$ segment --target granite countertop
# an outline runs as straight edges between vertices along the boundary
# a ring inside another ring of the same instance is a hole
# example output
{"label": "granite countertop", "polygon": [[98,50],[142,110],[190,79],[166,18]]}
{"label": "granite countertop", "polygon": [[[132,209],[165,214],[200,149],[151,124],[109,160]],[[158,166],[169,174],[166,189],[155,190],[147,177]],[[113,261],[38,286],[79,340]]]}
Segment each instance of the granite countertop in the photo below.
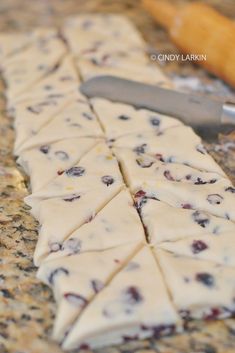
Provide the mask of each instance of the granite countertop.
{"label": "granite countertop", "polygon": [[[28,212],[28,207],[21,201],[27,193],[27,181],[17,168],[12,153],[14,134],[11,120],[6,116],[3,92],[5,87],[0,82],[0,232],[0,353],[62,353],[61,349],[49,339],[55,311],[55,304],[50,290],[36,279],[36,269],[33,264],[32,257],[37,238],[37,223]],[[176,52],[176,48],[170,43],[165,32],[156,26],[151,19],[145,14],[136,0],[120,0],[115,2],[108,0],[53,0],[49,1],[11,0],[0,0],[0,31],[23,30],[39,25],[59,25],[66,16],[82,11],[91,12],[115,12],[122,13],[130,17],[141,31],[144,37],[149,44],[149,54],[158,52],[165,53]],[[230,353],[235,352],[235,319],[208,323],[194,322],[187,333],[181,335],[155,340],[138,341],[117,347],[100,350],[104,353],[132,352],[147,353],[153,352],[162,353]],[[206,94],[224,96],[234,99],[233,93],[222,83],[190,63],[177,62],[163,65],[162,69],[170,76],[178,87],[185,90],[196,89]],[[221,135],[219,139],[211,143],[205,141],[210,152],[235,182],[235,136],[232,132],[229,136]],[[220,7],[225,14],[235,17],[235,6],[233,0],[221,1],[207,1]]]}

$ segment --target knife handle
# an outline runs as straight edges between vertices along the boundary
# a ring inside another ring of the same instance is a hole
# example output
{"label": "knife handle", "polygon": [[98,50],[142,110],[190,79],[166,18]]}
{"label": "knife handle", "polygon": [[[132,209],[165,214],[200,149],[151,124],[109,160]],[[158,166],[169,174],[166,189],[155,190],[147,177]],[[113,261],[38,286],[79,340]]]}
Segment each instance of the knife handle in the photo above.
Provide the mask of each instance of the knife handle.
{"label": "knife handle", "polygon": [[221,119],[221,123],[226,124],[234,124],[235,126],[235,104],[231,102],[227,102],[223,104],[222,114]]}

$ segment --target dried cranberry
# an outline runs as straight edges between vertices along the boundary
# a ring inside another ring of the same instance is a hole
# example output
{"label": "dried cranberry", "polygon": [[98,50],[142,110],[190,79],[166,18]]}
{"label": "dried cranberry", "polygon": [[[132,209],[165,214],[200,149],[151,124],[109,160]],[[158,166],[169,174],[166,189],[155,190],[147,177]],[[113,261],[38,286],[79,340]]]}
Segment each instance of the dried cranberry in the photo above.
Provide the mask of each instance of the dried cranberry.
{"label": "dried cranberry", "polygon": [[140,159],[136,159],[136,163],[141,167],[144,168],[148,168],[152,166],[153,164],[153,162],[151,161],[146,160],[139,158]]}
{"label": "dried cranberry", "polygon": [[183,204],[180,206],[184,209],[192,209],[192,205],[188,203],[184,204]]}
{"label": "dried cranberry", "polygon": [[64,172],[64,170],[58,170],[57,173],[58,175],[62,175]]}
{"label": "dried cranberry", "polygon": [[53,242],[49,244],[50,251],[53,252],[57,252],[57,251],[61,250],[62,244],[58,242]]}
{"label": "dried cranberry", "polygon": [[58,274],[63,274],[67,276],[69,275],[69,271],[66,269],[62,267],[60,267],[51,272],[48,278],[48,282],[52,285],[54,285],[54,280],[55,276],[60,275]]}
{"label": "dried cranberry", "polygon": [[130,117],[129,117],[125,115],[122,115],[118,116],[118,119],[125,121],[130,120]]}
{"label": "dried cranberry", "polygon": [[69,250],[70,253],[76,254],[80,253],[81,249],[81,241],[79,239],[73,238],[68,238],[70,239],[66,240],[62,246],[62,250]]}
{"label": "dried cranberry", "polygon": [[103,289],[104,285],[100,280],[94,279],[95,280],[91,280],[91,285],[95,293],[97,293]]}
{"label": "dried cranberry", "polygon": [[164,174],[165,178],[169,180],[170,181],[175,181],[175,180],[171,174],[169,170],[165,170],[163,174]]}
{"label": "dried cranberry", "polygon": [[83,343],[79,346],[79,350],[90,350],[90,346],[88,344],[84,343]]}
{"label": "dried cranberry", "polygon": [[222,200],[223,202],[223,197],[221,195],[217,194],[210,194],[209,196],[208,194],[207,200],[210,204],[214,205],[218,205],[221,204]]}
{"label": "dried cranberry", "polygon": [[70,303],[76,306],[78,306],[84,308],[87,304],[88,303],[87,299],[80,295],[75,293],[74,293],[69,292],[64,294],[64,298]]}
{"label": "dried cranberry", "polygon": [[51,146],[45,145],[44,145],[39,148],[42,153],[47,154],[49,153],[50,147]]}
{"label": "dried cranberry", "polygon": [[219,317],[219,316],[221,313],[221,311],[217,308],[211,308],[210,313],[205,316],[204,319],[207,320],[214,320]]}
{"label": "dried cranberry", "polygon": [[163,162],[164,162],[164,159],[162,154],[158,153],[156,155],[155,153],[155,158],[160,161]]}
{"label": "dried cranberry", "polygon": [[151,125],[155,126],[155,127],[160,125],[160,119],[159,119],[155,117],[151,117],[150,120]]}
{"label": "dried cranberry", "polygon": [[210,221],[208,217],[205,213],[199,211],[195,211],[192,215],[194,221],[200,225],[200,226],[204,228],[208,225]]}
{"label": "dried cranberry", "polygon": [[224,190],[232,193],[235,193],[235,188],[230,186],[231,187],[228,187]]}
{"label": "dried cranberry", "polygon": [[40,114],[42,111],[42,107],[41,109],[40,105],[34,105],[36,106],[31,106],[27,107],[27,110],[34,114]]}
{"label": "dried cranberry", "polygon": [[203,185],[207,183],[208,182],[203,181],[200,177],[197,177],[197,180],[193,183],[196,185]]}
{"label": "dried cranberry", "polygon": [[93,120],[94,118],[92,115],[85,112],[81,114],[84,116],[82,117],[84,117],[88,120]]}
{"label": "dried cranberry", "polygon": [[125,343],[130,342],[136,340],[140,339],[139,338],[139,337],[137,334],[133,336],[126,336],[128,335],[122,336],[122,338]]}
{"label": "dried cranberry", "polygon": [[208,247],[206,243],[200,240],[194,240],[191,246],[192,252],[195,254],[200,253],[202,251],[206,250]]}
{"label": "dried cranberry", "polygon": [[134,198],[137,198],[144,197],[146,194],[147,193],[142,190],[139,190],[139,191],[135,193]]}
{"label": "dried cranberry", "polygon": [[133,286],[130,286],[132,287],[128,287],[123,293],[125,303],[126,302],[131,305],[136,304],[143,301],[143,298],[138,288]]}
{"label": "dried cranberry", "polygon": [[112,176],[106,175],[104,177],[103,175],[101,179],[102,181],[102,182],[108,186],[113,184],[114,182],[114,178]]}
{"label": "dried cranberry", "polygon": [[215,283],[214,281],[214,277],[210,274],[205,272],[206,273],[197,273],[196,275],[196,279],[197,281],[202,283],[208,287],[213,287]]}
{"label": "dried cranberry", "polygon": [[138,146],[137,145],[134,149],[134,152],[139,153],[137,154],[145,153],[147,145],[148,144],[143,144]]}
{"label": "dried cranberry", "polygon": [[67,176],[72,177],[80,177],[84,175],[85,171],[86,170],[82,167],[71,167],[70,169],[66,170],[66,172]]}
{"label": "dried cranberry", "polygon": [[80,199],[81,196],[79,195],[73,195],[69,196],[63,199],[63,201],[68,202],[72,202],[76,200]]}

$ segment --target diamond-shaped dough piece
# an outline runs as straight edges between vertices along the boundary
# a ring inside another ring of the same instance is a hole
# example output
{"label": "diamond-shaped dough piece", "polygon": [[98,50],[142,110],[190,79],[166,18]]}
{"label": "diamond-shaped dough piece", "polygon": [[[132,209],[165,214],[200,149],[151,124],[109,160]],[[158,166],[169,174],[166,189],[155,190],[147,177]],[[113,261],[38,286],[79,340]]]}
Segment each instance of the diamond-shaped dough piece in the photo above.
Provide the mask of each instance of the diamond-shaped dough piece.
{"label": "diamond-shaped dough piece", "polygon": [[173,306],[169,297],[160,271],[150,249],[144,246],[133,258],[112,280],[94,299],[83,312],[79,320],[77,320],[63,343],[63,348],[68,349],[81,348],[87,346],[90,348],[97,348],[105,346],[123,343],[132,339],[141,339],[153,336],[157,337],[175,332],[179,326],[180,320]]}
{"label": "diamond-shaped dough piece", "polygon": [[101,122],[105,131],[107,138],[112,140],[121,136],[124,135],[136,133],[141,133],[144,131],[148,131],[159,132],[173,126],[182,125],[182,124],[179,120],[166,116],[164,116],[155,112],[143,109],[135,109],[133,106],[125,104],[111,102],[107,100],[98,98],[93,98],[95,99],[91,99],[91,103]]}
{"label": "diamond-shaped dough piece", "polygon": [[7,96],[10,101],[14,101],[15,98],[27,90],[33,88],[34,84],[47,75],[60,61],[63,56],[66,52],[66,46],[56,33],[53,35],[46,35],[40,39],[34,41],[30,47],[15,55],[12,60],[7,60],[4,65],[2,74],[7,85]]}
{"label": "diamond-shaped dough piece", "polygon": [[37,134],[40,129],[65,108],[68,104],[76,99],[77,95],[74,91],[74,93],[61,94],[57,96],[52,98],[48,97],[40,98],[27,101],[23,101],[16,104],[14,108],[14,116],[15,120],[14,125],[16,133],[15,143],[14,147],[14,151],[15,155],[19,155],[21,151],[21,145],[29,139]]}
{"label": "diamond-shaped dough piece", "polygon": [[49,253],[58,251],[61,247],[63,242],[69,235],[83,224],[90,221],[95,215],[98,212],[122,189],[123,185],[118,184],[107,188],[99,188],[91,190],[86,193],[75,194],[69,195],[64,198],[53,198],[40,202],[36,211],[32,210],[33,215],[38,219],[42,226],[39,231],[39,236],[34,255],[34,262],[37,267]]}
{"label": "diamond-shaped dough piece", "polygon": [[99,211],[95,217],[90,222],[86,223],[72,233],[63,243],[60,249],[56,252],[49,255],[48,260],[55,258],[71,255],[75,253],[81,253],[89,251],[99,251],[119,246],[126,243],[137,242],[145,242],[145,235],[143,227],[138,214],[133,204],[133,201],[130,194],[127,189],[124,189]]}
{"label": "diamond-shaped dough piece", "polygon": [[234,230],[232,231],[223,233],[219,235],[214,235],[210,234],[198,236],[196,235],[192,237],[183,239],[173,242],[164,242],[155,246],[169,251],[177,255],[185,256],[190,257],[201,260],[212,261],[219,264],[227,266],[235,266],[235,234]]}
{"label": "diamond-shaped dough piece", "polygon": [[113,143],[114,147],[126,147],[134,150],[140,154],[145,153],[162,161],[176,163],[184,164],[203,171],[214,172],[224,176],[224,173],[220,167],[206,151],[201,143],[200,137],[196,135],[190,127],[186,126],[178,126],[166,130],[158,135],[153,132],[145,132],[121,137]]}
{"label": "diamond-shaped dough piece", "polygon": [[217,239],[217,236],[226,232],[235,232],[235,223],[225,219],[217,217],[205,212],[196,210],[185,209],[173,207],[163,202],[152,199],[146,199],[141,208],[141,218],[146,228],[148,239],[151,244],[158,244],[162,242],[169,242],[188,237],[190,242],[194,236],[199,236],[203,237],[209,233]]}
{"label": "diamond-shaped dough piece", "polygon": [[35,208],[40,200],[56,197],[66,197],[67,195],[84,193],[97,188],[98,189],[106,191],[106,189],[114,189],[123,185],[123,179],[116,159],[113,155],[105,142],[99,142],[86,154],[81,159],[78,163],[70,168],[65,170],[47,185],[39,191],[30,195],[25,198],[25,203],[34,208]]}
{"label": "diamond-shaped dough piece", "polygon": [[21,152],[20,156],[17,160],[17,163],[21,165],[26,173],[30,178],[31,189],[33,193],[41,189],[51,181],[57,177],[60,172],[71,167],[79,161],[85,153],[86,154],[99,140],[88,138],[72,138],[70,139],[61,140],[52,144],[47,145],[43,145]]}
{"label": "diamond-shaped dough piece", "polygon": [[168,287],[175,306],[184,318],[202,319],[210,319],[225,318],[230,316],[234,313],[235,309],[234,295],[235,291],[235,268],[216,264],[213,262],[194,259],[175,255],[169,252],[162,250],[157,250],[155,252]]}
{"label": "diamond-shaped dough piece", "polygon": [[20,152],[30,148],[54,142],[63,139],[68,139],[78,137],[102,137],[103,133],[99,123],[96,117],[92,112],[89,105],[87,101],[78,98],[71,100],[69,104],[60,112],[55,116],[44,126],[40,130],[37,134],[28,139],[22,144],[18,150]]}
{"label": "diamond-shaped dough piece", "polygon": [[69,329],[71,325],[80,315],[84,308],[111,279],[120,268],[126,264],[141,246],[140,242],[130,244],[103,251],[95,252],[90,252],[61,258],[56,260],[46,261],[41,265],[37,275],[42,281],[52,287],[58,306],[53,332],[53,338],[58,341],[62,341],[66,333]]}

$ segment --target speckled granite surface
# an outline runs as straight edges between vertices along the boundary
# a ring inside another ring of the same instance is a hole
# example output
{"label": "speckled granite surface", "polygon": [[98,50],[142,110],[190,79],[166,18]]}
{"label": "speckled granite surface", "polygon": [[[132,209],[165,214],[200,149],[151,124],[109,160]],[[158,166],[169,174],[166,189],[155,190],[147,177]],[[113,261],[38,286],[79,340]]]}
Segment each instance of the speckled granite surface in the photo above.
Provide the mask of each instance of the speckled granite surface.
{"label": "speckled granite surface", "polygon": [[[55,305],[50,290],[39,282],[35,277],[36,271],[32,262],[32,256],[37,238],[37,222],[29,215],[27,206],[22,201],[23,197],[27,192],[27,182],[17,169],[15,161],[12,155],[12,146],[14,138],[14,133],[11,120],[6,117],[5,104],[3,97],[3,86],[1,82],[0,87],[0,353],[62,353],[61,349],[49,339],[55,309]],[[0,30],[15,30],[29,28],[36,25],[60,24],[64,17],[72,13],[81,11],[120,12],[130,16],[140,29],[149,43],[150,52],[169,52],[177,50],[167,40],[165,33],[154,25],[150,18],[142,12],[136,0],[120,0],[115,2],[108,0],[63,0],[40,1],[20,0],[0,0]],[[148,353],[152,352],[163,353],[230,353],[235,352],[235,320],[231,319],[223,322],[193,323],[188,332],[182,335],[162,339],[158,341],[154,340],[135,342],[118,347],[101,350],[105,353],[131,352]],[[205,92],[210,94],[227,95],[231,97],[232,93],[220,82],[208,76],[201,70],[187,63],[172,63],[162,68],[181,86],[192,87],[193,76],[193,87]],[[219,141],[207,145],[211,152],[231,178],[235,182],[235,140],[232,133],[228,136],[221,136]],[[233,0],[223,1],[223,11],[231,16],[235,16],[235,5]],[[214,1],[209,2],[221,7],[221,1]],[[184,76],[190,76],[190,80]]]}

